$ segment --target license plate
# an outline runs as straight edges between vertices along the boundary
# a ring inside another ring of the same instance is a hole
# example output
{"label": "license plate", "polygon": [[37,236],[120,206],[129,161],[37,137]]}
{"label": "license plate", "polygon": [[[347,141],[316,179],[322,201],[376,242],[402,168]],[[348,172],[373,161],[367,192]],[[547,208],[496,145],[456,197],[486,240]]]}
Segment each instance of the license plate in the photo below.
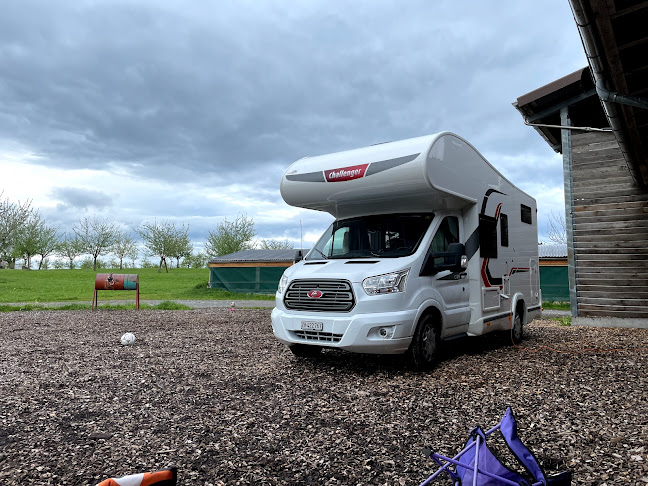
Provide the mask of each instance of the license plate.
{"label": "license plate", "polygon": [[313,321],[301,321],[301,328],[302,330],[306,330],[321,331],[323,328],[323,322]]}

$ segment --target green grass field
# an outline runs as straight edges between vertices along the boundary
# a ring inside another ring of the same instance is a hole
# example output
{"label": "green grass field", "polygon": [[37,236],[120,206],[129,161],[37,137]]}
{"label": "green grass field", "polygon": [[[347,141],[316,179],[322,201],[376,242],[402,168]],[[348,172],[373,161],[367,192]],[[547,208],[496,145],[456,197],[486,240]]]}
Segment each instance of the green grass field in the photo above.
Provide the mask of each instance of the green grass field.
{"label": "green grass field", "polygon": [[[158,273],[156,268],[151,269],[95,270],[0,270],[0,303],[77,302],[92,301],[96,273],[139,274],[140,300],[183,300],[187,299],[206,300],[273,300],[275,295],[233,293],[217,289],[207,288],[209,269],[170,269],[168,273]],[[98,299],[100,303],[110,300],[122,300],[135,299],[135,291],[99,291]]]}
{"label": "green grass field", "polygon": [[[168,273],[158,273],[156,268],[146,269],[100,270],[96,271],[84,269],[70,270],[0,270],[0,303],[31,303],[34,310],[39,309],[37,303],[50,302],[70,302],[69,310],[74,309],[74,303],[92,301],[96,273],[134,273],[139,275],[140,289],[140,300],[160,300],[164,301],[187,300],[273,300],[275,295],[234,293],[208,287],[208,269],[170,269]],[[99,303],[103,305],[112,300],[135,300],[135,291],[99,291]],[[543,302],[543,308],[550,309],[570,310],[569,302]],[[15,309],[0,305],[0,311],[26,309],[25,305]]]}
{"label": "green grass field", "polygon": [[570,303],[568,302],[561,302],[543,301],[543,308],[545,309],[560,310],[570,310]]}

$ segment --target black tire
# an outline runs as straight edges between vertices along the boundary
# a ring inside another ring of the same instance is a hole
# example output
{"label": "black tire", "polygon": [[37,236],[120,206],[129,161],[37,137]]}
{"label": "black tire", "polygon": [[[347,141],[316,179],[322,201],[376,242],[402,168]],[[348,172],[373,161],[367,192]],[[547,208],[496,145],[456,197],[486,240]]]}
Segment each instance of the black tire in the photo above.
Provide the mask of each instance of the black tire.
{"label": "black tire", "polygon": [[512,328],[510,333],[512,342],[515,344],[519,344],[524,338],[524,333],[522,317],[520,312],[517,308],[512,322]]}
{"label": "black tire", "polygon": [[432,314],[427,314],[421,318],[416,328],[407,356],[409,364],[413,369],[424,371],[432,369],[437,361],[440,341],[439,324]]}
{"label": "black tire", "polygon": [[294,344],[289,346],[289,348],[294,355],[301,358],[308,358],[317,357],[321,353],[322,349],[320,346],[309,345],[299,344]]}

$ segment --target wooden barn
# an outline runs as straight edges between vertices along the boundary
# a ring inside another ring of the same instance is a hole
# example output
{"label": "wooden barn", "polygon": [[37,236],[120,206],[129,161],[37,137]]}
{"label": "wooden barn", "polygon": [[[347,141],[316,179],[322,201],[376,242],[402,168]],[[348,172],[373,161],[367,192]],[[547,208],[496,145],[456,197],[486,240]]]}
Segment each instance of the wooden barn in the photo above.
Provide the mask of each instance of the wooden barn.
{"label": "wooden barn", "polygon": [[588,66],[518,98],[514,106],[520,111],[526,124],[534,127],[549,145],[563,156],[565,205],[566,209],[568,272],[573,323],[585,325],[648,327],[648,21],[648,2],[613,0],[569,0],[588,60]]}

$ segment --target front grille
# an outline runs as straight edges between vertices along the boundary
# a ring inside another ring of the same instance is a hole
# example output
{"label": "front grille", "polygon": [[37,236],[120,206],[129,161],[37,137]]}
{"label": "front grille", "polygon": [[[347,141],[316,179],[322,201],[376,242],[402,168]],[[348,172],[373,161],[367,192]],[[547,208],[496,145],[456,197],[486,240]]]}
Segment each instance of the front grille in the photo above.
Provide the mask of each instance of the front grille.
{"label": "front grille", "polygon": [[[292,310],[336,312],[348,312],[354,307],[355,303],[354,297],[351,285],[348,281],[340,280],[297,280],[292,282],[288,288],[284,297],[284,304],[287,309]],[[308,293],[313,290],[318,290],[322,292],[322,296],[318,298],[309,298]]]}
{"label": "front grille", "polygon": [[336,334],[327,332],[317,331],[309,331],[301,330],[299,331],[293,331],[299,338],[310,341],[326,342],[333,343],[338,343],[344,335],[340,334]]}

